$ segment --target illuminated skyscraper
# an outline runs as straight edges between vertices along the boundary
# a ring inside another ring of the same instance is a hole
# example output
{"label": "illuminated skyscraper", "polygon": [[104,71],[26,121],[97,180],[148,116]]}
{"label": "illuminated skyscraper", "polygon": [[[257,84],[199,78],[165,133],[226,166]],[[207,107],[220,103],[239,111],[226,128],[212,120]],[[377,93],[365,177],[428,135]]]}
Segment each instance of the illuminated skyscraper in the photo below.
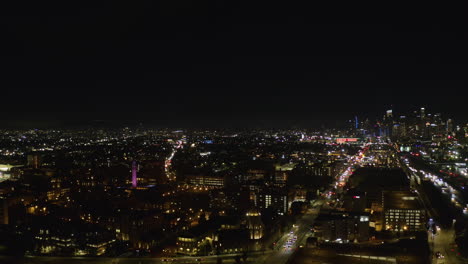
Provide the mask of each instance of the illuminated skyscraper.
{"label": "illuminated skyscraper", "polygon": [[453,121],[452,119],[448,119],[446,123],[446,129],[447,133],[452,133],[454,131],[453,126]]}
{"label": "illuminated skyscraper", "polygon": [[388,118],[392,118],[393,117],[393,113],[392,109],[388,110],[386,112],[386,117]]}
{"label": "illuminated skyscraper", "polygon": [[132,187],[135,188],[137,187],[137,166],[136,161],[133,161],[132,164]]}

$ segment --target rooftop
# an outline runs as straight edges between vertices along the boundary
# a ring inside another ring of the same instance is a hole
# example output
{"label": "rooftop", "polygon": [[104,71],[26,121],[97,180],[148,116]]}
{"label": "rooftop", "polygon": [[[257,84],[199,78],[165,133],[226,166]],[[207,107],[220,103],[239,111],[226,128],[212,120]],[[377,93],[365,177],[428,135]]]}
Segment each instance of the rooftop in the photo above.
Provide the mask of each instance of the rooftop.
{"label": "rooftop", "polygon": [[393,191],[389,192],[384,192],[383,197],[384,195],[384,199],[383,201],[384,205],[384,209],[404,209],[408,210],[415,209],[413,210],[421,209],[423,208],[421,203],[418,198],[416,194],[410,191]]}

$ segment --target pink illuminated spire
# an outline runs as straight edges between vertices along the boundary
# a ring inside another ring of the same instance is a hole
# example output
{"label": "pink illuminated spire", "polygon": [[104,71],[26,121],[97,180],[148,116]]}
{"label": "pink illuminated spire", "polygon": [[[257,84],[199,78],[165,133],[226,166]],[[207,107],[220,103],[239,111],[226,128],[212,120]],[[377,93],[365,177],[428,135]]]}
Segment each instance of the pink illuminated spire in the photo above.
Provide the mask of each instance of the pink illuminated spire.
{"label": "pink illuminated spire", "polygon": [[132,164],[132,187],[135,188],[137,187],[137,166],[136,161],[133,161]]}

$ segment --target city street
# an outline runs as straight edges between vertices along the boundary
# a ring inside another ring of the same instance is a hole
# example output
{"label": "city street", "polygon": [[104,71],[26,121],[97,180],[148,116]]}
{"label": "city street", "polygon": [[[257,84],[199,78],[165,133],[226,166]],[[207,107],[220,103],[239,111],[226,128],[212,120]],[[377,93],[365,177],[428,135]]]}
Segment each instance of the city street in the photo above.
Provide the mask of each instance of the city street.
{"label": "city street", "polygon": [[[454,234],[455,232],[453,228],[448,229],[440,229],[432,240],[432,235],[429,236],[429,242],[431,246],[433,253],[434,253],[433,258],[433,264],[453,264],[464,263],[456,254],[454,242]],[[445,257],[437,259],[435,252],[439,252]]]}
{"label": "city street", "polygon": [[[461,258],[456,255],[457,251],[454,242],[454,232],[453,226],[450,228],[438,228],[436,235],[428,234],[431,251],[433,255],[432,262],[435,264],[466,263]],[[448,186],[442,179],[425,171],[417,170],[410,166],[408,161],[406,164],[401,164],[408,169],[405,170],[414,178],[418,178],[417,172],[421,173],[425,177],[431,181],[437,188],[443,188],[443,186]],[[433,218],[437,217],[438,213],[431,204],[430,198],[426,195],[420,185],[415,185],[418,195],[423,203],[429,216]],[[453,195],[457,192],[452,188],[448,188],[449,191],[453,191]],[[442,257],[437,259],[436,253],[440,253]]]}
{"label": "city street", "polygon": [[[287,233],[278,241],[274,252],[265,257],[258,260],[258,263],[285,264],[291,257],[296,250],[301,246],[305,246],[306,241],[310,234],[310,229],[320,212],[320,208],[325,205],[326,205],[326,202],[336,197],[334,193],[340,193],[345,185],[349,177],[352,173],[352,165],[359,165],[361,161],[360,152],[358,155],[351,157],[348,161],[350,165],[342,172],[337,175],[335,183],[331,184],[332,188],[328,191],[324,192],[326,197],[319,197],[314,203],[314,209],[309,209],[305,215],[298,221],[296,226],[291,229],[289,233]],[[297,240],[288,247],[288,238],[292,235],[297,236]]]}
{"label": "city street", "polygon": [[[283,235],[278,241],[272,253],[258,259],[256,263],[264,263],[283,264],[287,262],[293,254],[300,246],[304,246],[307,238],[310,233],[309,231],[320,211],[321,210],[317,210],[309,209],[305,215],[299,220],[296,225],[292,227],[290,231]],[[323,200],[319,200],[316,204],[318,206],[323,203]],[[292,239],[293,243],[287,241],[291,241]]]}
{"label": "city street", "polygon": [[[181,257],[164,260],[167,258],[97,258],[75,257],[31,257],[17,258],[0,256],[0,263],[5,264],[41,264],[45,263],[52,264],[61,264],[65,263],[74,264],[157,264],[161,263],[174,264],[207,263],[217,263],[218,256],[188,257]],[[235,263],[235,255],[224,255],[219,258],[222,258],[222,263]],[[253,256],[247,263],[255,263]]]}

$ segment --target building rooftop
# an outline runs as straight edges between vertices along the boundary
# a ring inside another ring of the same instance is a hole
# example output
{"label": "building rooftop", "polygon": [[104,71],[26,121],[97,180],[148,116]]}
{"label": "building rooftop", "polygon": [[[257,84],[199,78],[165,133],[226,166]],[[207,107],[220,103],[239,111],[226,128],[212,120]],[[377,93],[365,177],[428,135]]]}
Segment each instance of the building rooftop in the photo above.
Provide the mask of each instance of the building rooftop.
{"label": "building rooftop", "polygon": [[410,191],[390,191],[388,192],[384,192],[383,197],[384,195],[383,204],[384,209],[403,209],[410,210],[415,209],[413,210],[424,209],[417,195]]}
{"label": "building rooftop", "polygon": [[363,212],[353,212],[333,211],[324,211],[318,216],[316,220],[317,222],[324,221],[337,220],[346,219],[350,219],[355,218],[359,219],[362,217],[366,217],[367,215],[367,220],[369,215],[370,214]]}

